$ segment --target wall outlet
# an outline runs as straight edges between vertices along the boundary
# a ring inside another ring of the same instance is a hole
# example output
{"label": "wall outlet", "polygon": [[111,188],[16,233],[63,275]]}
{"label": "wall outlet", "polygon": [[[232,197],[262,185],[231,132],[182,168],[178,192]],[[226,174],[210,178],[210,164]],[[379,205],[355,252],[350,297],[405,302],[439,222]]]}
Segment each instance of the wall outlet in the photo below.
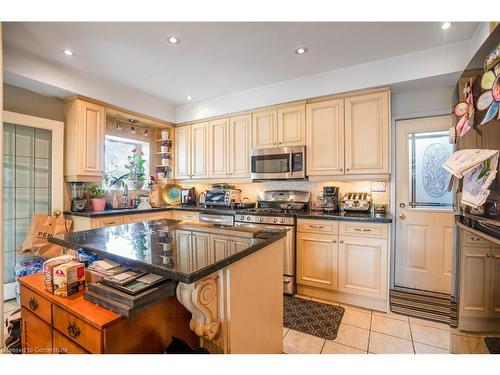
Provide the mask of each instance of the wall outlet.
{"label": "wall outlet", "polygon": [[371,185],[371,192],[386,192],[386,182],[380,181],[378,182],[372,182]]}

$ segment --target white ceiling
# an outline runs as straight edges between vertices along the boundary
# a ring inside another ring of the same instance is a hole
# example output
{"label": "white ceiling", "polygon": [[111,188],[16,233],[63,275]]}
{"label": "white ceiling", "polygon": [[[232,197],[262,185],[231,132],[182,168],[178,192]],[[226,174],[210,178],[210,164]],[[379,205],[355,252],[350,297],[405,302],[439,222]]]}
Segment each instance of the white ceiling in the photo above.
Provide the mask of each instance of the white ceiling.
{"label": "white ceiling", "polygon": [[[135,89],[156,96],[176,105],[186,104],[186,95],[191,95],[194,101],[201,101],[283,81],[401,55],[470,39],[478,23],[454,23],[448,31],[441,30],[440,23],[218,23],[111,23],[35,23],[21,22],[17,23],[4,23],[4,43],[29,52],[43,58]],[[168,35],[175,35],[181,38],[181,45],[171,45],[165,41]],[[300,46],[307,46],[309,53],[299,56],[293,51]],[[76,56],[68,57],[63,54],[65,47],[76,51]]]}

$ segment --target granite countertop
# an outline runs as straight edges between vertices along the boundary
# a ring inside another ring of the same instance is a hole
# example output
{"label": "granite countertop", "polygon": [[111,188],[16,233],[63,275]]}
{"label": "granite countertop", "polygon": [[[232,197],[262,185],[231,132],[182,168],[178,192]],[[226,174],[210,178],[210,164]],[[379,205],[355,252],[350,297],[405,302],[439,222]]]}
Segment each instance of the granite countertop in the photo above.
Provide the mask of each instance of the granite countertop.
{"label": "granite countertop", "polygon": [[101,211],[91,211],[75,212],[65,211],[64,214],[68,215],[91,218],[96,218],[100,217],[124,215],[129,215],[145,213],[150,213],[174,210],[178,210],[211,213],[233,215],[237,210],[229,207],[215,207],[193,206],[160,206],[158,207],[153,207],[149,209],[126,208],[120,209],[113,209]]}
{"label": "granite countertop", "polygon": [[372,214],[371,212],[345,212],[329,213],[325,213],[321,211],[307,211],[309,212],[299,213],[295,215],[298,218],[318,219],[327,220],[354,221],[363,222],[386,223],[392,223],[392,215],[389,214],[381,215]]}
{"label": "granite countertop", "polygon": [[[128,224],[58,235],[49,238],[49,242],[72,249],[83,248],[103,258],[107,259],[148,272],[154,273],[183,283],[192,283],[221,269],[273,243],[286,236],[286,230],[280,229],[272,231],[257,228],[239,227],[223,227],[211,224],[186,223],[176,220],[163,219],[132,224]],[[238,239],[238,247],[231,249],[230,253],[219,259],[212,259],[213,256],[199,257],[203,259],[192,258],[188,243],[185,239],[190,234],[203,237],[217,235],[219,240],[223,235],[229,239]]]}

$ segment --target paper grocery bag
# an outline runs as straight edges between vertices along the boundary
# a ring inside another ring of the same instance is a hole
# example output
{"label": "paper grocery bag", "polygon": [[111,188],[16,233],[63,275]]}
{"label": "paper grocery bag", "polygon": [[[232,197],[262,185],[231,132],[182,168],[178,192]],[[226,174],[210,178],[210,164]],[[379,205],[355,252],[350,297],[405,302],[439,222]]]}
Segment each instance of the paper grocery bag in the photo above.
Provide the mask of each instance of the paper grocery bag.
{"label": "paper grocery bag", "polygon": [[63,255],[64,251],[62,247],[48,242],[48,238],[58,234],[68,233],[71,227],[72,220],[66,220],[60,217],[43,215],[37,213],[33,214],[30,228],[22,245],[18,250],[21,253],[30,254],[46,258],[50,258]]}

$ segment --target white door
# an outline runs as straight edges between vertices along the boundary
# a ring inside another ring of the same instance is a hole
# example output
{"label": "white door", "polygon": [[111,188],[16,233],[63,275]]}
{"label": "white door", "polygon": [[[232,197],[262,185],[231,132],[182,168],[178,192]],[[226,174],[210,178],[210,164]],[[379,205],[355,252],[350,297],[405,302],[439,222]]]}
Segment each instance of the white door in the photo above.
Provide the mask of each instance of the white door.
{"label": "white door", "polygon": [[15,298],[15,265],[32,260],[33,256],[20,254],[16,251],[21,245],[28,231],[33,213],[49,214],[55,209],[63,210],[63,160],[64,126],[62,122],[45,119],[4,111],[3,116],[3,205],[2,215],[3,241],[3,248],[0,271],[4,289],[4,300]]}
{"label": "white door", "polygon": [[437,292],[451,293],[451,267],[453,212],[453,192],[446,191],[449,174],[440,166],[453,152],[453,146],[448,141],[448,130],[452,124],[450,115],[398,121],[396,127],[396,232],[395,255],[395,285],[399,286]]}

